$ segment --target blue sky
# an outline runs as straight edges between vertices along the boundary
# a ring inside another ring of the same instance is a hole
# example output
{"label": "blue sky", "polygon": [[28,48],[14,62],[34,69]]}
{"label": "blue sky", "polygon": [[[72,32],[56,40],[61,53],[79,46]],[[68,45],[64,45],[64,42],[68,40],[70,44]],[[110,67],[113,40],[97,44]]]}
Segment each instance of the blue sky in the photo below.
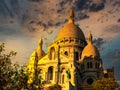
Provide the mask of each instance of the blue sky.
{"label": "blue sky", "polygon": [[100,52],[101,54],[101,58],[102,56],[104,68],[109,68],[114,67],[115,69],[115,77],[120,80],[120,37],[118,37],[114,39],[107,43],[102,47],[106,48]]}

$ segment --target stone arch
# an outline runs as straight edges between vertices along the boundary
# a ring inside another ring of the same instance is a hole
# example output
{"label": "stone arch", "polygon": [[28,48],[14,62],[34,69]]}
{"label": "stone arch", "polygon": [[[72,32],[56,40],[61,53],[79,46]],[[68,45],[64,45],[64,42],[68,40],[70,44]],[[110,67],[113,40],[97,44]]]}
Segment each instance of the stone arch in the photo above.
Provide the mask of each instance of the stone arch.
{"label": "stone arch", "polygon": [[95,80],[96,82],[96,78],[97,77],[93,76],[89,75],[91,76],[87,76],[83,78],[83,83],[85,83],[89,85],[91,85]]}
{"label": "stone arch", "polygon": [[48,68],[48,72],[47,79],[49,80],[53,80],[53,66],[51,66]]}
{"label": "stone arch", "polygon": [[91,77],[87,78],[87,82],[86,80],[87,84],[91,85],[94,81],[93,78],[92,79]]}

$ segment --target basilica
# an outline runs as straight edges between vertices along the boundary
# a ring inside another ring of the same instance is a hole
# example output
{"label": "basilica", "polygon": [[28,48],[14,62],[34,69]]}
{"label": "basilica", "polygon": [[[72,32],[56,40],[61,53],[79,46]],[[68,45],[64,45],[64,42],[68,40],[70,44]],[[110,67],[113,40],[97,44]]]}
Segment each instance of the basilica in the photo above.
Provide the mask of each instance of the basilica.
{"label": "basilica", "polygon": [[60,86],[61,86],[61,90],[80,90],[81,87],[84,87],[84,85],[91,86],[93,82],[104,77],[103,63],[99,52],[97,48],[94,46],[92,41],[93,37],[91,33],[89,31],[87,42],[84,35],[84,34],[80,28],[80,27],[77,26],[74,21],[74,13],[72,9],[71,9],[69,14],[69,18],[67,23],[62,27],[54,41],[48,46],[48,50],[46,54],[42,49],[43,41],[41,37],[38,44],[38,47],[32,54],[29,61],[27,66],[29,75],[29,79],[28,83],[32,83],[33,79],[33,78],[40,79],[42,83],[45,88],[56,84]]}

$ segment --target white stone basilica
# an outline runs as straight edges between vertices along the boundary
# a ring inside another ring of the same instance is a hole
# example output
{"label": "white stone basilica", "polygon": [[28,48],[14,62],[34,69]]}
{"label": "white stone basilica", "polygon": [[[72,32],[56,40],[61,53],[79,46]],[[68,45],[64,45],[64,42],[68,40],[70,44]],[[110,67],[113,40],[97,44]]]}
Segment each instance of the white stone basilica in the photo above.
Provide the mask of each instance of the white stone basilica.
{"label": "white stone basilica", "polygon": [[42,37],[39,42],[38,47],[33,53],[30,58],[30,60],[27,67],[28,67],[29,79],[29,83],[31,83],[36,74],[37,73],[37,77],[40,78],[45,87],[48,87],[57,84],[61,86],[62,90],[80,90],[81,87],[84,87],[84,85],[91,86],[92,83],[97,80],[102,78],[104,76],[103,73],[102,60],[100,56],[100,54],[97,48],[93,45],[92,40],[92,35],[90,32],[88,35],[88,41],[87,43],[84,35],[82,31],[74,22],[74,14],[71,8],[69,19],[67,24],[63,26],[63,27],[59,32],[56,38],[48,47],[48,53],[47,51],[46,55],[42,49],[42,46],[43,42]]}

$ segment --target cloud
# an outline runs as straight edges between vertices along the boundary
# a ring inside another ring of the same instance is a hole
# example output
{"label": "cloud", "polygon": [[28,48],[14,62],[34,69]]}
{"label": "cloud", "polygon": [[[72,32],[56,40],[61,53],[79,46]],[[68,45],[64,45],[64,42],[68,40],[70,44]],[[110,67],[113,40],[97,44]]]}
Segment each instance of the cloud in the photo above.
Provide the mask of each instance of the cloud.
{"label": "cloud", "polygon": [[93,40],[93,44],[95,44],[95,45],[99,50],[103,50],[103,43],[104,45],[106,41],[102,38],[98,38]]}
{"label": "cloud", "polygon": [[44,0],[27,0],[33,2],[39,2]]}
{"label": "cloud", "polygon": [[105,28],[105,31],[108,32],[109,32],[109,34],[115,33],[120,34],[120,24],[115,24],[117,25],[110,25]]}
{"label": "cloud", "polygon": [[77,0],[74,2],[74,6],[75,10],[79,10],[77,11],[81,10],[83,10],[90,11],[88,10],[93,11],[98,11],[103,9],[105,5],[105,0],[91,0],[93,1],[89,0]]}

